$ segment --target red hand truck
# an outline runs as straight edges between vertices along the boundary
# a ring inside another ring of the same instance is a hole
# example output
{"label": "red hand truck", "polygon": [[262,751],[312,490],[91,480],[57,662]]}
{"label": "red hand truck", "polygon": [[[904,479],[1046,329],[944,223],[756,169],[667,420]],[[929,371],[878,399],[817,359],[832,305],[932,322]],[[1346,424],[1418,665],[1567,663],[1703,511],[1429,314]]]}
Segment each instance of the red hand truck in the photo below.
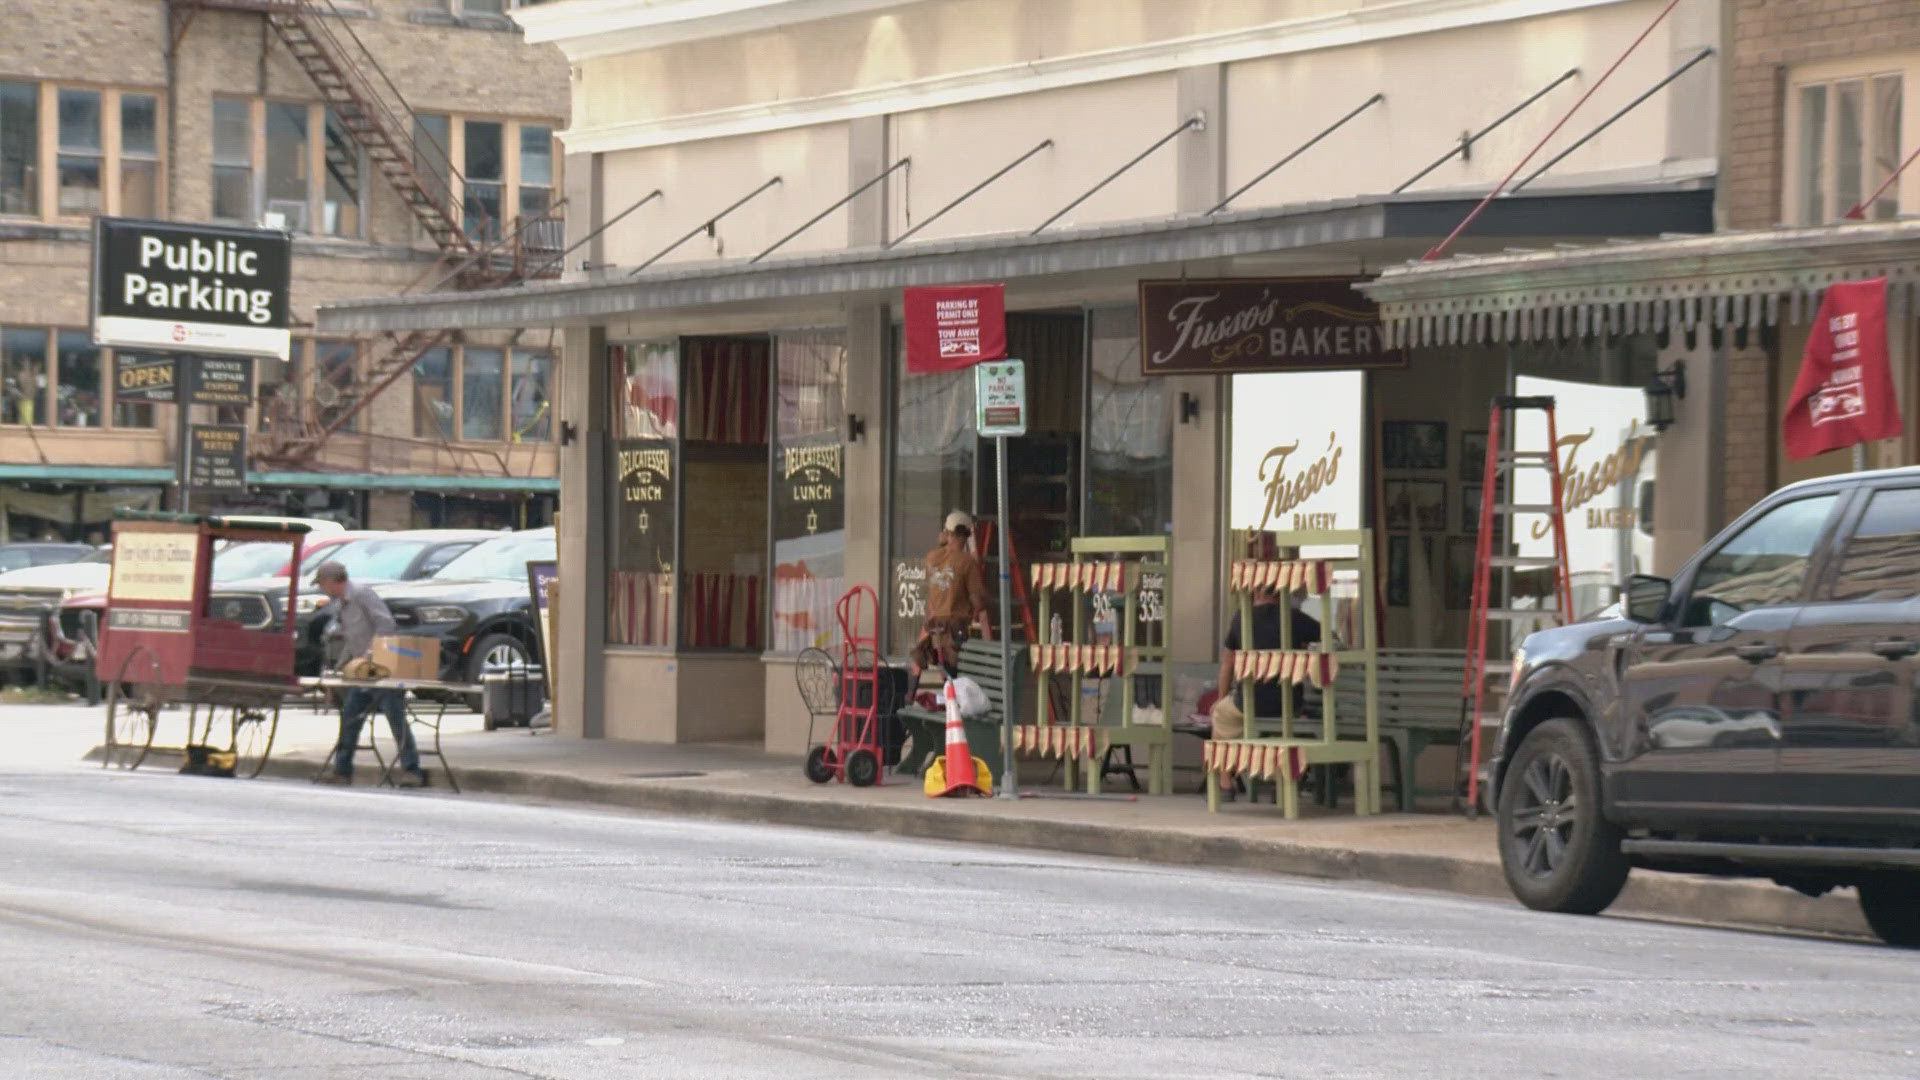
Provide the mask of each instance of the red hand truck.
{"label": "red hand truck", "polygon": [[881,783],[884,750],[880,718],[881,686],[878,641],[879,609],[877,595],[870,586],[859,585],[845,593],[835,605],[841,632],[841,653],[838,668],[838,703],[833,731],[828,741],[810,748],[805,765],[806,776],[817,784],[836,779],[860,788]]}

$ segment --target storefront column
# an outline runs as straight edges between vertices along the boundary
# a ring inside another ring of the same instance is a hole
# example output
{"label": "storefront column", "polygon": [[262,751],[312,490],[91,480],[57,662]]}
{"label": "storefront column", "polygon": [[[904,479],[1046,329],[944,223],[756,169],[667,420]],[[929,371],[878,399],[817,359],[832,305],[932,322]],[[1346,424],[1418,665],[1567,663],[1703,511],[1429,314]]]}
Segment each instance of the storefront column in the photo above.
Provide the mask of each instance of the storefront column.
{"label": "storefront column", "polygon": [[1211,376],[1168,376],[1167,393],[1177,400],[1185,392],[1198,401],[1198,414],[1193,420],[1174,423],[1172,435],[1172,591],[1168,630],[1173,662],[1213,662],[1221,627],[1218,620],[1219,558],[1223,545],[1221,530],[1226,517],[1223,439],[1227,405],[1223,378]]}
{"label": "storefront column", "polygon": [[563,441],[558,451],[561,495],[555,520],[560,579],[560,603],[554,625],[559,644],[554,684],[560,688],[553,724],[557,734],[593,738],[605,738],[604,695],[604,648],[607,613],[608,522],[606,517],[607,409],[605,390],[608,384],[604,327],[568,328],[564,334],[563,360],[558,367],[558,414],[563,426],[571,424],[576,433],[571,441]]}
{"label": "storefront column", "polygon": [[890,362],[888,309],[882,304],[850,307],[847,318],[847,345],[846,410],[864,423],[864,433],[846,446],[845,513],[847,526],[846,575],[848,588],[865,583],[884,599],[888,594],[885,572],[887,507],[887,452],[892,443],[892,418],[889,406]]}
{"label": "storefront column", "polygon": [[1688,395],[1675,402],[1675,422],[1658,439],[1657,482],[1654,500],[1654,573],[1670,577],[1725,524],[1724,481],[1728,464],[1724,438],[1727,392],[1726,349],[1714,346],[1702,330],[1697,346],[1688,350],[1676,333],[1674,345],[1660,352],[1658,365],[1663,371],[1677,361],[1685,364]]}

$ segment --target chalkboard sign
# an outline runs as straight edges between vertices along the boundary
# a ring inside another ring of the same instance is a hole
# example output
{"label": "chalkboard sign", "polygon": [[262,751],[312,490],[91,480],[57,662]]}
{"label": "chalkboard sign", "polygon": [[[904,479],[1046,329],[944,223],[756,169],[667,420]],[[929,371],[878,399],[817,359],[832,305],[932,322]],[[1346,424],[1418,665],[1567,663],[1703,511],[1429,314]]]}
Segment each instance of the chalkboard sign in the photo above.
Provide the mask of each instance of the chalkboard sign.
{"label": "chalkboard sign", "polygon": [[677,506],[676,461],[673,441],[662,439],[628,439],[615,441],[615,501],[618,517],[614,568],[639,573],[663,573],[673,571]]}

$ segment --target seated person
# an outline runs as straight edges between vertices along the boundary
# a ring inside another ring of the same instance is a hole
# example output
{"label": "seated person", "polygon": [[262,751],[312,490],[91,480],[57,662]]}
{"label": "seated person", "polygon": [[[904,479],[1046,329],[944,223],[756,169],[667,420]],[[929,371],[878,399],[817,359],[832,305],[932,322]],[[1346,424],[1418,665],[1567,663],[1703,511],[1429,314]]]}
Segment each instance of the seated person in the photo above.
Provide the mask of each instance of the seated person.
{"label": "seated person", "polygon": [[[1277,590],[1264,588],[1254,592],[1250,641],[1243,635],[1238,612],[1234,615],[1223,643],[1223,649],[1217,684],[1217,693],[1224,698],[1235,688],[1234,665],[1236,653],[1245,647],[1256,651],[1282,648],[1280,619],[1283,607]],[[1305,612],[1289,604],[1285,606],[1290,618],[1291,648],[1306,649],[1316,646],[1321,640],[1321,625]],[[1269,720],[1280,718],[1283,710],[1282,688],[1278,682],[1259,682],[1254,687],[1252,712],[1248,717]],[[1295,716],[1300,716],[1304,699],[1303,688],[1294,687]]]}

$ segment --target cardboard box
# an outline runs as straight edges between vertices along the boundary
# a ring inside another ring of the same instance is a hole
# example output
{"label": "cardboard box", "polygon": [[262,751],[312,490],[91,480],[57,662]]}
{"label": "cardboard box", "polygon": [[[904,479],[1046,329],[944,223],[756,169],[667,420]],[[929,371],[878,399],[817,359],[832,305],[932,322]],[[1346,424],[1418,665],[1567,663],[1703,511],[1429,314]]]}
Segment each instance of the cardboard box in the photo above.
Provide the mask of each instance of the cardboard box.
{"label": "cardboard box", "polygon": [[372,645],[371,656],[374,662],[387,670],[391,678],[422,680],[438,680],[440,673],[440,643],[437,637],[391,635],[375,637]]}

